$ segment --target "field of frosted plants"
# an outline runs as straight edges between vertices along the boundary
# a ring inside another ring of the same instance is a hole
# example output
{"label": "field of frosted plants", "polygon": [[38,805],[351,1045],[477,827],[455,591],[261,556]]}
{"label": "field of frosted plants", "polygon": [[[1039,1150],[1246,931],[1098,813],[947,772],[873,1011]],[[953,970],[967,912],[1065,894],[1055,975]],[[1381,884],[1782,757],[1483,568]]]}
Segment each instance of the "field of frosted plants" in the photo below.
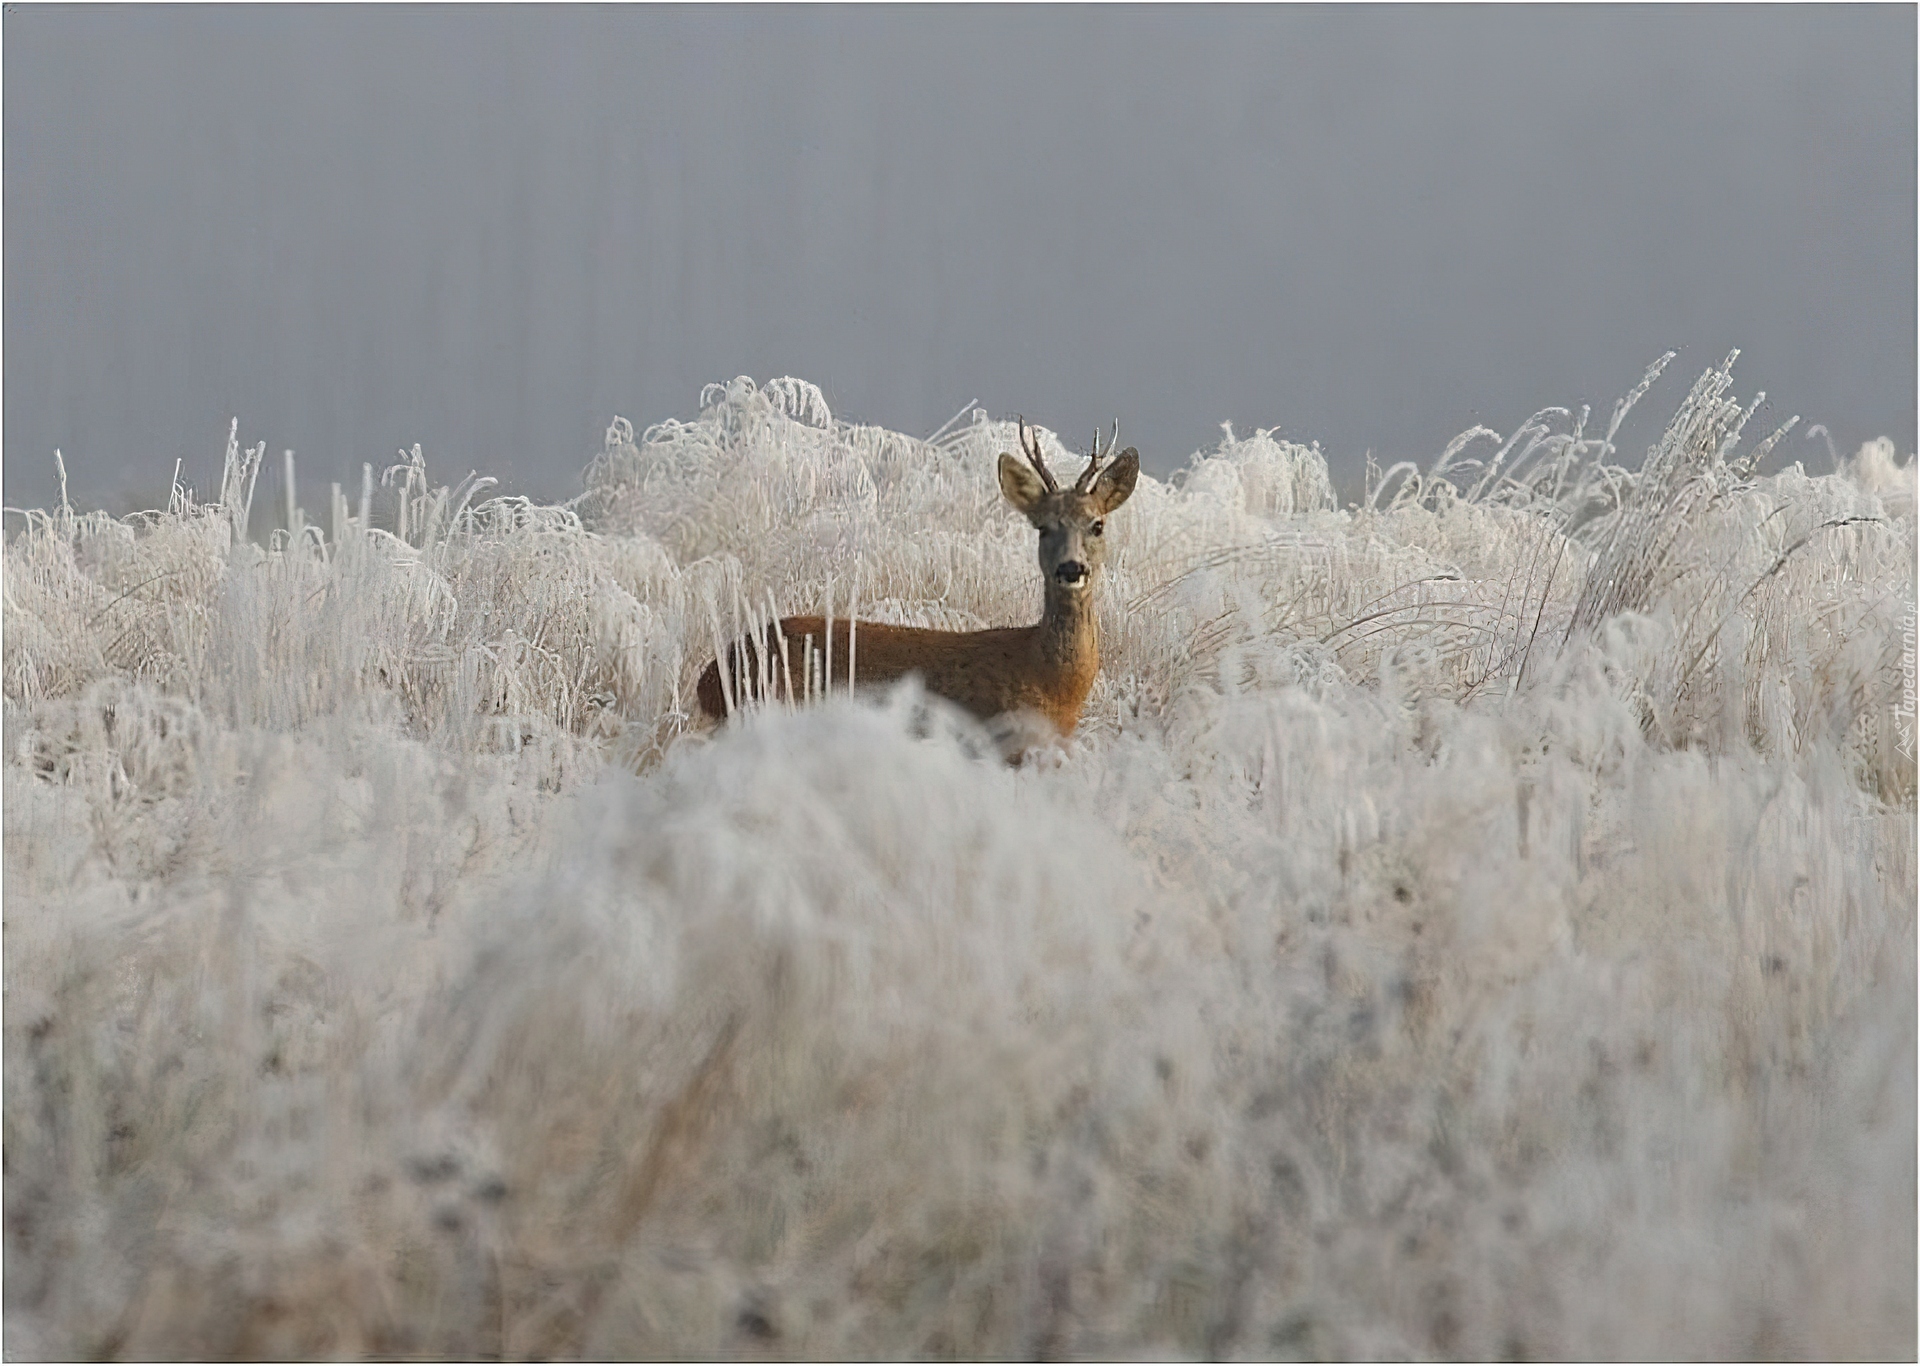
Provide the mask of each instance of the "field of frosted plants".
{"label": "field of frosted plants", "polygon": [[[910,684],[714,726],[697,715],[692,682],[718,642],[769,611],[837,614],[962,629],[1034,619],[1035,533],[1001,499],[993,476],[1015,424],[977,412],[925,440],[835,420],[814,386],[793,380],[711,386],[695,421],[620,423],[565,507],[489,496],[483,480],[440,487],[416,454],[364,487],[279,503],[264,448],[234,440],[219,487],[119,521],[62,507],[8,512],[4,604],[4,1347],[9,1357],[1911,1357],[1916,1350],[1914,466],[1878,441],[1808,475],[1794,455],[1813,447],[1750,427],[1728,364],[1689,390],[1666,379],[1615,408],[1613,425],[1558,408],[1512,432],[1471,431],[1423,467],[1376,471],[1356,506],[1338,507],[1321,453],[1274,437],[1227,433],[1112,516],[1109,566],[1098,588],[1104,664],[1078,735],[1015,766]],[[1618,413],[1643,396],[1674,411],[1652,452],[1620,452]]]}

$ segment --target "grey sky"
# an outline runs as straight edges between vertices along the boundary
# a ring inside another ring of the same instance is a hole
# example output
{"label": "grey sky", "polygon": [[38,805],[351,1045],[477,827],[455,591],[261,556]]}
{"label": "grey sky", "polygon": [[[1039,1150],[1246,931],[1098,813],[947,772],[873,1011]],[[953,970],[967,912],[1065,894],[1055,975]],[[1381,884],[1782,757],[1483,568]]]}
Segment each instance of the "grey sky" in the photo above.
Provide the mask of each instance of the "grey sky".
{"label": "grey sky", "polygon": [[[475,468],[539,496],[570,496],[610,417],[692,417],[703,382],[791,373],[821,384],[837,414],[925,434],[969,401],[1042,420],[1080,441],[1111,417],[1160,471],[1216,440],[1221,419],[1321,442],[1341,471],[1363,456],[1429,458],[1476,420],[1507,431],[1539,405],[1591,401],[1602,413],[1664,348],[1682,353],[1646,409],[1657,424],[1698,371],[1740,346],[1739,390],[1830,428],[1842,448],[1883,433],[1911,451],[1915,436],[1915,8],[1332,8],[1302,7],[619,8],[59,7],[8,4],[4,19],[5,501],[31,507],[54,497],[52,450],[63,448],[79,502],[163,489],[178,456],[197,488],[211,488],[230,415],[247,438],[297,450],[303,481],[344,478],[418,440],[442,478]],[[1824,446],[1793,449],[1824,469]]]}

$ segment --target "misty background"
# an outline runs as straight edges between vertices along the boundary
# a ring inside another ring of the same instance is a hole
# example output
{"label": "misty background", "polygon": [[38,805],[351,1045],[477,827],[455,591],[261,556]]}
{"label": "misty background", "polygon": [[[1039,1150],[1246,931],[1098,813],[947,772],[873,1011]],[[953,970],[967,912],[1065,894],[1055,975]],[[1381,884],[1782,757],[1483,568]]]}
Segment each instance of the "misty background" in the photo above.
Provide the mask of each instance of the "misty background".
{"label": "misty background", "polygon": [[[1349,490],[1365,457],[1428,461],[1471,423],[1508,432],[1539,406],[1592,402],[1598,423],[1663,349],[1681,352],[1622,444],[1635,460],[1695,376],[1739,346],[1738,392],[1768,391],[1767,417],[1824,424],[1842,453],[1878,434],[1915,446],[1915,7],[681,7],[677,8],[4,6],[4,478],[8,505],[51,504],[60,447],[76,503],[124,509],[162,498],[175,462],[203,497],[214,492],[229,419],[272,447],[260,493],[273,493],[283,447],[296,450],[306,503],[418,441],[441,480],[475,469],[540,498],[569,498],[615,413],[645,425],[696,413],[703,383],[791,374],[820,384],[837,415],[925,436],[970,403],[1043,421],[1081,445],[1110,418],[1161,473],[1217,441],[1222,420],[1321,444]],[[1828,469],[1826,443],[1795,434],[1781,455]]]}

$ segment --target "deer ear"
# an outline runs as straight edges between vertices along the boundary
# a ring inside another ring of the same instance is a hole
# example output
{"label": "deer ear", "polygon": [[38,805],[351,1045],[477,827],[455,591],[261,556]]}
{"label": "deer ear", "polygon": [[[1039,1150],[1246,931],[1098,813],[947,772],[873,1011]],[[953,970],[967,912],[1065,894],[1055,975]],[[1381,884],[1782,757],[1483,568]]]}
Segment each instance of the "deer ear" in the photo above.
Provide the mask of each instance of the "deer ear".
{"label": "deer ear", "polygon": [[1030,465],[1010,454],[1002,452],[998,461],[998,479],[1003,494],[1016,509],[1030,517],[1047,493],[1045,485]]}
{"label": "deer ear", "polygon": [[1124,504],[1133,492],[1139,471],[1138,451],[1130,446],[1096,477],[1090,493],[1100,515],[1104,516]]}

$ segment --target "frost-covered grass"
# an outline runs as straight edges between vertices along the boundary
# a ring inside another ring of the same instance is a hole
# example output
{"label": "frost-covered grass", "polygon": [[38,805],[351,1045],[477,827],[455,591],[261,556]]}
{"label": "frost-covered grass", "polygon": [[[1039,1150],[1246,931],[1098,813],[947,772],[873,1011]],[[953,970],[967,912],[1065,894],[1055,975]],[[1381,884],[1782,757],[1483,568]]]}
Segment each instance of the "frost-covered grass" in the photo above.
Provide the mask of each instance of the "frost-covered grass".
{"label": "frost-covered grass", "polygon": [[1915,1341],[1914,471],[1876,443],[1831,475],[1764,474],[1725,366],[1700,379],[1645,465],[1631,469],[1584,417],[1548,409],[1508,439],[1470,432],[1430,469],[1387,471],[1360,508],[1337,509],[1317,450],[1233,433],[1168,483],[1146,478],[1111,528],[1102,673],[1075,741],[1016,770],[985,760],[967,726],[904,690],[710,728],[690,715],[695,672],[750,614],[825,609],[948,627],[1031,621],[1039,600],[1031,530],[999,501],[991,467],[1012,426],[979,415],[928,442],[835,421],[808,384],[716,385],[696,422],[614,430],[576,505],[549,508],[434,487],[416,459],[372,499],[350,489],[261,548],[244,536],[260,449],[231,449],[221,496],[136,517],[10,513],[5,558],[5,1350],[10,1357],[565,1356],[1912,1357]]}

